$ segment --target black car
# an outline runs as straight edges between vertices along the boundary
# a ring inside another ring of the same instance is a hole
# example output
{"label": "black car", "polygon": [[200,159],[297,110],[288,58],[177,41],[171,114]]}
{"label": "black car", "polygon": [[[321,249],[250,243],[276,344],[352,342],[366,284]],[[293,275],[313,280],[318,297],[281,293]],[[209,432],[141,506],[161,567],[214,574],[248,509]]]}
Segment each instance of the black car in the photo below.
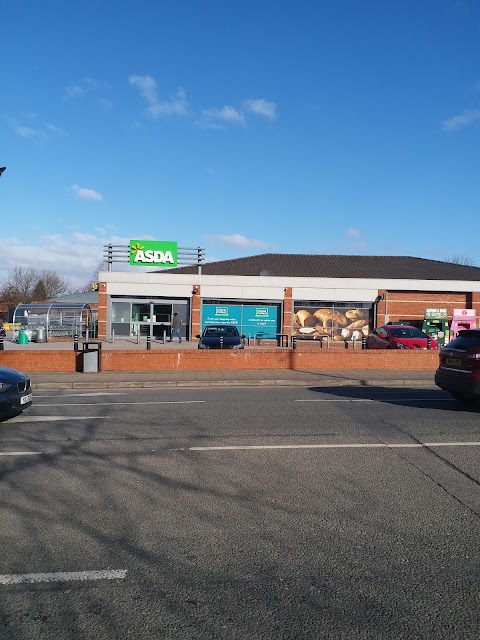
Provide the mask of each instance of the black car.
{"label": "black car", "polygon": [[10,417],[20,413],[32,404],[32,392],[30,380],[24,373],[7,367],[0,367],[0,418]]}
{"label": "black car", "polygon": [[467,329],[459,331],[457,338],[440,350],[440,362],[435,374],[435,381],[436,385],[452,394],[457,400],[462,401],[476,400],[480,399],[480,329]]}
{"label": "black car", "polygon": [[239,334],[237,327],[233,325],[207,325],[201,335],[195,336],[200,339],[198,345],[198,349],[243,349],[244,345],[243,340],[245,336]]}

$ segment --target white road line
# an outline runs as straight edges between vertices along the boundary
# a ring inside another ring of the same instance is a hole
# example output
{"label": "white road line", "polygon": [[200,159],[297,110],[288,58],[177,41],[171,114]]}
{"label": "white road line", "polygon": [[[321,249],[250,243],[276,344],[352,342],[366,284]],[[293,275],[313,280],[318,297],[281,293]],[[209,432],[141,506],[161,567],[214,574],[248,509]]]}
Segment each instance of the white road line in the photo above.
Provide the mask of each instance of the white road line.
{"label": "white road line", "polygon": [[454,398],[439,398],[435,397],[425,398],[393,398],[371,399],[342,398],[336,399],[295,399],[294,402],[360,402],[393,402],[416,401],[420,401],[424,402],[429,401],[446,401],[451,402]]}
{"label": "white road line", "polygon": [[5,585],[32,583],[53,582],[76,581],[99,580],[105,580],[122,579],[126,577],[127,570],[106,570],[102,571],[89,571],[67,572],[45,573],[20,574],[0,575],[0,584]]}
{"label": "white road line", "polygon": [[68,397],[86,397],[107,396],[126,395],[125,393],[115,392],[93,392],[61,394],[61,395],[57,394],[51,395],[44,395],[41,390],[35,390],[35,398],[56,398],[63,397],[61,398]]}
{"label": "white road line", "polygon": [[302,444],[280,445],[250,445],[228,446],[194,447],[187,448],[188,451],[218,451],[241,450],[264,450],[287,449],[323,449],[378,448],[392,449],[395,448],[415,448],[438,447],[471,446],[480,446],[480,442],[431,442],[427,443],[362,443],[340,444]]}
{"label": "white road line", "polygon": [[[107,402],[102,402],[101,406],[105,406],[110,405],[110,406],[123,405],[142,405],[175,404],[194,404],[205,403],[205,400],[191,400],[189,401],[151,401],[143,402],[145,401],[133,402],[115,402],[111,403]],[[67,403],[45,404],[39,404],[37,401],[35,404],[36,407],[53,407],[59,406],[63,407],[68,406],[98,406],[98,403]]]}
{"label": "white road line", "polygon": [[43,452],[13,451],[11,452],[0,452],[0,456],[24,456],[37,455],[41,455],[42,453]]}
{"label": "white road line", "polygon": [[17,423],[45,422],[48,421],[62,421],[85,420],[93,420],[106,419],[106,416],[39,416],[31,416],[27,414],[27,415],[16,416],[8,421],[8,424]]}

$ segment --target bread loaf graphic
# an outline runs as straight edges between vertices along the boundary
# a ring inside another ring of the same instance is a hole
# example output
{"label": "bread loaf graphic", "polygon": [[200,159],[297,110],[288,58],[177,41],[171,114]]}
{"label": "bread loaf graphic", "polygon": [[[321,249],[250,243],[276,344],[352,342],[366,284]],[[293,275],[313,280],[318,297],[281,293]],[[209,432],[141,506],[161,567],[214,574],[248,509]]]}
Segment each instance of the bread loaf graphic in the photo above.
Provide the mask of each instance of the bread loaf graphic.
{"label": "bread loaf graphic", "polygon": [[350,309],[352,310],[348,310],[345,314],[348,319],[353,320],[359,320],[361,319],[368,320],[369,316],[369,310],[367,309]]}
{"label": "bread loaf graphic", "polygon": [[308,311],[304,309],[300,309],[295,315],[295,325],[303,327],[314,327],[318,322],[316,318]]}
{"label": "bread loaf graphic", "polygon": [[324,327],[344,327],[349,323],[345,315],[337,311],[327,308],[320,308],[314,312],[314,316],[319,320]]}

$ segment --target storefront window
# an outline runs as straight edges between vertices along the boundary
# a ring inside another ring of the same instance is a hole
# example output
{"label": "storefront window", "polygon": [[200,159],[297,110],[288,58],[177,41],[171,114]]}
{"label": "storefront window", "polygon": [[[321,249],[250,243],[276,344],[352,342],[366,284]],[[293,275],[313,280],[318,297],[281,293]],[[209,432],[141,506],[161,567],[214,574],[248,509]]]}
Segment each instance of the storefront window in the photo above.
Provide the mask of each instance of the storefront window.
{"label": "storefront window", "polygon": [[371,330],[373,322],[373,309],[371,303],[362,303],[310,301],[295,301],[294,306],[293,334],[299,339],[310,340],[328,340],[341,341],[357,339],[361,339],[363,335],[367,335]]}

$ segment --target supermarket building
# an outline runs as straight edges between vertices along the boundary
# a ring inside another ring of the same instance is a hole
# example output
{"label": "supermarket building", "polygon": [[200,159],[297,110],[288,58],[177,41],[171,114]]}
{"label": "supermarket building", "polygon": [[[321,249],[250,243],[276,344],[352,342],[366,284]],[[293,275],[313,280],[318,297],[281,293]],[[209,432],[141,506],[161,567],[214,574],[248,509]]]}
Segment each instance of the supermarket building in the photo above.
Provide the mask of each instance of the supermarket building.
{"label": "supermarket building", "polygon": [[407,256],[371,256],[284,254],[269,253],[236,259],[157,270],[151,272],[119,271],[100,271],[98,283],[98,338],[105,339],[138,336],[161,337],[164,331],[168,334],[173,313],[177,313],[182,319],[182,334],[185,339],[193,341],[207,323],[236,324],[241,332],[251,338],[275,339],[282,334],[308,338],[328,336],[339,340],[359,336],[384,323],[401,321],[421,326],[426,309],[442,309],[451,319],[454,309],[474,309],[477,327],[480,313],[480,268]]}

